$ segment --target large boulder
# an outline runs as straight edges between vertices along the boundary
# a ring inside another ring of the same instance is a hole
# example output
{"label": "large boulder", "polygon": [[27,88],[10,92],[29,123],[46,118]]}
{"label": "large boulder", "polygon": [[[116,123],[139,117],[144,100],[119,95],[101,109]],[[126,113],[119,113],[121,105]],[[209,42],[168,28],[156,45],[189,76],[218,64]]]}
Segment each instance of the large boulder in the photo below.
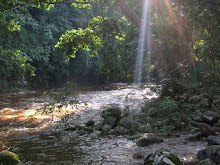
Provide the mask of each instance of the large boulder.
{"label": "large boulder", "polygon": [[137,145],[141,147],[148,146],[155,143],[159,143],[163,142],[163,139],[159,137],[153,136],[148,136],[150,137],[145,137],[138,140]]}
{"label": "large boulder", "polygon": [[170,152],[165,150],[157,150],[159,151],[155,151],[155,152],[150,154],[145,158],[144,165],[183,165],[183,164],[177,156]]}
{"label": "large boulder", "polygon": [[220,145],[220,135],[216,136],[208,136],[207,139],[208,143],[214,145]]}
{"label": "large boulder", "polygon": [[8,151],[2,151],[0,154],[0,164],[3,165],[17,165],[17,164],[21,163],[19,156],[12,152]]}
{"label": "large boulder", "polygon": [[197,156],[199,160],[203,160],[209,158],[215,162],[215,163],[219,164],[220,162],[220,145],[211,145],[213,146],[208,146],[208,147],[203,149],[199,151],[198,152]]}

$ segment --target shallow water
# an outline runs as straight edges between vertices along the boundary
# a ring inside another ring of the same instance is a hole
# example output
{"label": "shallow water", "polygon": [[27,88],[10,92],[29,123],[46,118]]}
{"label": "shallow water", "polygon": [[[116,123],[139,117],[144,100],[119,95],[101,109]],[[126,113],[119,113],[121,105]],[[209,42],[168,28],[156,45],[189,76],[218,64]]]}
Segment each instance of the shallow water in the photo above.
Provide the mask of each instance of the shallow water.
{"label": "shallow water", "polygon": [[[164,143],[152,145],[148,147],[137,147],[136,142],[135,141],[127,140],[126,136],[102,138],[93,141],[84,136],[79,136],[74,132],[67,132],[61,131],[57,124],[59,117],[52,121],[51,115],[43,115],[35,114],[35,110],[49,101],[49,96],[43,95],[43,91],[39,91],[35,92],[26,92],[10,95],[0,96],[0,108],[2,109],[0,115],[0,140],[12,151],[21,156],[25,163],[31,165],[38,164],[69,165],[67,164],[82,165],[92,164],[97,165],[111,165],[115,164],[120,165],[134,165],[143,164],[142,160],[133,159],[133,154],[140,152],[143,154],[149,153],[161,148],[170,150],[177,154],[183,159],[188,159],[196,155],[197,151],[205,146],[206,142],[189,143],[185,143],[184,137],[174,138],[164,138]],[[100,114],[106,107],[115,106],[128,111],[139,112],[144,103],[157,96],[156,94],[151,92],[147,86],[141,87],[122,84],[117,84],[110,86],[79,88],[75,90],[78,92],[78,98],[79,104],[72,110],[70,105],[68,108],[75,112],[69,119],[70,125],[83,124],[91,119],[96,122],[100,120]]]}

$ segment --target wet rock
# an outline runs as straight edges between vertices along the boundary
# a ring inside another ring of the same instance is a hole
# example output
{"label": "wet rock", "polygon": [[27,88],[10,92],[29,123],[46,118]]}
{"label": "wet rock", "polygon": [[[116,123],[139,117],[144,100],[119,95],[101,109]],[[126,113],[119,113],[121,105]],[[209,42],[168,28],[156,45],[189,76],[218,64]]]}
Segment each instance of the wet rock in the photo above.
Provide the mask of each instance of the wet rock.
{"label": "wet rock", "polygon": [[104,122],[100,122],[96,124],[95,124],[94,128],[96,129],[94,130],[101,131],[104,124],[102,123]]}
{"label": "wet rock", "polygon": [[85,135],[86,134],[88,133],[84,130],[82,129],[80,130],[78,130],[77,133],[81,136]]}
{"label": "wet rock", "polygon": [[159,137],[150,136],[148,137],[143,138],[139,140],[138,139],[137,145],[141,147],[148,146],[155,143],[159,143],[163,142],[163,139]]}
{"label": "wet rock", "polygon": [[108,135],[110,130],[112,129],[112,126],[105,124],[102,128],[102,134],[104,135]]}
{"label": "wet rock", "polygon": [[116,133],[115,129],[111,129],[110,131],[109,129],[108,135],[117,135],[117,131]]}
{"label": "wet rock", "polygon": [[67,127],[69,128],[65,128],[64,131],[74,131],[78,130],[74,127]]}
{"label": "wet rock", "polygon": [[121,111],[117,108],[112,108],[102,111],[101,115],[103,119],[104,117],[104,119],[108,117],[110,117],[108,116],[114,117],[118,120],[120,120],[121,116]]}
{"label": "wet rock", "polygon": [[220,119],[219,119],[215,126],[218,127],[220,127]]}
{"label": "wet rock", "polygon": [[187,99],[187,97],[183,95],[179,95],[175,96],[174,100],[176,101],[185,102]]}
{"label": "wet rock", "polygon": [[90,120],[88,122],[87,121],[85,125],[89,127],[90,126],[92,126],[93,127],[95,123],[94,121]]}
{"label": "wet rock", "polygon": [[214,130],[216,134],[220,134],[220,127],[213,127]]}
{"label": "wet rock", "polygon": [[115,127],[115,130],[118,134],[123,135],[127,135],[131,134],[131,131],[128,129],[119,125]]}
{"label": "wet rock", "polygon": [[103,123],[111,126],[114,128],[116,125],[117,118],[109,116],[108,115],[105,119],[104,117]]}
{"label": "wet rock", "polygon": [[190,97],[188,100],[189,103],[194,104],[198,103],[200,99],[201,98],[197,95],[193,95],[195,96]]}
{"label": "wet rock", "polygon": [[199,132],[196,133],[187,135],[186,140],[192,141],[196,141],[200,139],[202,136],[203,135]]}
{"label": "wet rock", "polygon": [[87,127],[83,127],[83,130],[89,133],[92,133],[93,131],[93,127],[91,126]]}
{"label": "wet rock", "polygon": [[165,150],[157,150],[159,151],[155,151],[152,155],[152,153],[147,156],[144,161],[144,165],[183,165],[183,164],[177,156],[170,152]]}
{"label": "wet rock", "polygon": [[192,114],[191,119],[196,122],[203,123],[204,122],[202,117],[199,115],[193,115]]}
{"label": "wet rock", "polygon": [[203,136],[215,135],[215,131],[214,130],[210,125],[205,123],[201,123],[200,126],[200,131]]}
{"label": "wet rock", "polygon": [[144,157],[143,153],[138,152],[138,153],[133,154],[132,158],[133,157],[135,159],[143,159]]}
{"label": "wet rock", "polygon": [[211,145],[213,146],[208,146],[208,147],[199,151],[198,152],[197,156],[199,160],[203,160],[209,158],[214,161],[214,162],[218,164],[219,162],[220,164],[220,146],[218,145]]}
{"label": "wet rock", "polygon": [[211,125],[213,125],[216,121],[217,123],[220,118],[220,115],[218,113],[210,111],[206,111],[208,112],[204,112],[203,116],[203,120],[207,123]]}
{"label": "wet rock", "polygon": [[220,135],[216,136],[208,136],[207,139],[208,143],[214,145],[220,145]]}
{"label": "wet rock", "polygon": [[89,134],[88,137],[92,140],[94,140],[98,138],[98,134],[95,132],[93,132]]}
{"label": "wet rock", "polygon": [[142,136],[139,134],[135,134],[137,135],[130,136],[129,135],[128,140],[133,140],[138,139]]}
{"label": "wet rock", "polygon": [[128,129],[133,133],[136,133],[137,131],[138,125],[134,119],[130,116],[126,117],[125,117],[121,119],[118,125],[119,125]]}
{"label": "wet rock", "polygon": [[206,98],[202,99],[200,102],[200,106],[204,108],[209,107],[209,100]]}
{"label": "wet rock", "polygon": [[141,125],[138,127],[138,131],[142,133],[148,133],[152,132],[152,127],[149,125]]}
{"label": "wet rock", "polygon": [[203,160],[199,162],[198,161],[198,165],[216,165],[216,163],[209,158]]}
{"label": "wet rock", "polygon": [[17,164],[21,163],[19,156],[12,152],[8,151],[2,151],[0,154],[0,164],[3,165],[17,165]]}

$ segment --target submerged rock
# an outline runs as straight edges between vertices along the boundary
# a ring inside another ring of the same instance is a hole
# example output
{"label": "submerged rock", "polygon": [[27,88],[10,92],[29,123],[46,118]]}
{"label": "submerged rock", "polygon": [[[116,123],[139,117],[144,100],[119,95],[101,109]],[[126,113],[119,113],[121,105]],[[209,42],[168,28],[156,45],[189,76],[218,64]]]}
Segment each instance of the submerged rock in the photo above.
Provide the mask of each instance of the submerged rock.
{"label": "submerged rock", "polygon": [[138,139],[137,145],[141,147],[148,146],[155,143],[159,143],[163,142],[163,139],[159,137],[150,136],[148,137],[143,138],[139,140]]}
{"label": "submerged rock", "polygon": [[165,150],[159,150],[155,151],[156,152],[150,154],[146,157],[144,161],[144,165],[183,165],[183,164],[177,156],[170,152]]}
{"label": "submerged rock", "polygon": [[0,154],[0,164],[3,165],[17,165],[17,164],[21,163],[19,156],[12,152],[8,151],[2,151]]}
{"label": "submerged rock", "polygon": [[203,160],[209,158],[214,161],[214,162],[218,164],[219,162],[220,164],[220,145],[211,145],[213,146],[208,146],[208,147],[199,151],[198,152],[197,156],[199,160]]}

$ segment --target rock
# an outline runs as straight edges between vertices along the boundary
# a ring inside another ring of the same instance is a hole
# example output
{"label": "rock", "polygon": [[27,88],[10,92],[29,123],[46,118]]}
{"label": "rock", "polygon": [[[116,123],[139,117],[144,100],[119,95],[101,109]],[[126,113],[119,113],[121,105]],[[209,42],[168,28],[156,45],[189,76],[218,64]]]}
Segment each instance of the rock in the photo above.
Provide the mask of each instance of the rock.
{"label": "rock", "polygon": [[127,139],[129,140],[133,140],[138,139],[142,136],[139,134],[135,134],[137,135],[129,136]]}
{"label": "rock", "polygon": [[219,119],[216,125],[216,127],[220,127],[220,119]]}
{"label": "rock", "polygon": [[102,123],[104,122],[100,122],[96,124],[95,124],[94,128],[96,129],[94,130],[101,131],[104,124]]}
{"label": "rock", "polygon": [[118,125],[119,125],[128,129],[133,133],[136,133],[138,128],[138,125],[134,119],[130,116],[126,117],[125,117],[121,119]]}
{"label": "rock", "polygon": [[216,136],[208,136],[207,139],[208,143],[214,145],[220,145],[220,135]]}
{"label": "rock", "polygon": [[119,125],[115,127],[115,130],[118,134],[123,135],[127,135],[131,134],[131,131],[128,129]]}
{"label": "rock", "polygon": [[211,96],[207,93],[201,93],[199,96],[200,99],[205,99],[205,98],[209,99],[210,97]]}
{"label": "rock", "polygon": [[93,127],[95,123],[94,121],[90,120],[88,122],[87,121],[85,125],[89,127],[90,126],[92,126]]}
{"label": "rock", "polygon": [[214,130],[216,134],[220,134],[220,127],[213,127]]}
{"label": "rock", "polygon": [[108,115],[105,119],[104,117],[103,123],[111,126],[114,128],[115,128],[116,124],[117,118],[109,116]]}
{"label": "rock", "polygon": [[119,121],[121,117],[121,111],[117,108],[112,108],[102,111],[101,115],[103,119],[104,117],[104,119],[107,118],[109,116],[114,117]]}
{"label": "rock", "polygon": [[216,165],[216,163],[209,158],[203,160],[199,162],[198,161],[198,165]]}
{"label": "rock", "polygon": [[195,96],[190,97],[188,100],[189,103],[194,104],[198,103],[200,101],[200,97],[197,95],[193,95]]}
{"label": "rock", "polygon": [[200,131],[203,136],[215,135],[215,131],[214,130],[210,125],[205,123],[201,123],[200,126]]}
{"label": "rock", "polygon": [[152,132],[152,127],[148,125],[141,125],[138,127],[138,131],[142,133],[148,133]]}
{"label": "rock", "polygon": [[202,115],[204,122],[205,122],[211,125],[213,125],[216,121],[217,123],[220,118],[220,115],[218,113],[210,111],[206,111],[205,113],[204,111],[203,117]]}
{"label": "rock", "polygon": [[193,115],[192,114],[191,119],[196,122],[203,123],[204,122],[202,117],[199,115]]}
{"label": "rock", "polygon": [[89,134],[88,137],[92,140],[94,140],[98,138],[98,134],[95,132],[93,132]]}
{"label": "rock", "polygon": [[203,160],[209,158],[214,161],[214,162],[218,164],[219,162],[220,164],[220,146],[218,145],[211,145],[213,146],[208,146],[208,147],[199,151],[198,152],[197,156],[199,160]]}
{"label": "rock", "polygon": [[111,129],[110,131],[109,129],[108,135],[117,135],[117,131],[116,133],[115,129]]}
{"label": "rock", "polygon": [[137,145],[141,147],[148,146],[155,143],[159,143],[163,142],[163,139],[158,137],[150,136],[148,137],[143,138],[139,140],[138,139]]}
{"label": "rock", "polygon": [[17,164],[21,163],[19,156],[12,152],[8,151],[2,151],[0,154],[0,164],[3,165],[17,165]]}
{"label": "rock", "polygon": [[199,132],[196,133],[187,135],[186,140],[192,141],[196,141],[200,139],[201,136],[202,138],[202,134]]}
{"label": "rock", "polygon": [[78,130],[77,133],[81,136],[85,135],[86,134],[88,133],[84,130],[82,129],[80,130]]}
{"label": "rock", "polygon": [[83,130],[89,133],[92,133],[93,131],[93,127],[92,126],[86,127],[87,126],[83,127]]}
{"label": "rock", "polygon": [[187,101],[187,97],[183,95],[179,95],[175,96],[174,100],[177,101],[183,102]]}
{"label": "rock", "polygon": [[102,134],[104,135],[108,135],[110,130],[112,129],[112,126],[105,124],[102,128]]}
{"label": "rock", "polygon": [[170,152],[165,150],[157,150],[159,151],[155,151],[152,155],[152,153],[147,156],[144,161],[144,165],[183,165],[183,164],[177,156]]}
{"label": "rock", "polygon": [[200,102],[200,106],[204,108],[209,107],[209,100],[206,98],[202,99]]}
{"label": "rock", "polygon": [[143,153],[138,152],[138,153],[133,154],[132,158],[133,157],[135,159],[143,159],[144,157]]}

